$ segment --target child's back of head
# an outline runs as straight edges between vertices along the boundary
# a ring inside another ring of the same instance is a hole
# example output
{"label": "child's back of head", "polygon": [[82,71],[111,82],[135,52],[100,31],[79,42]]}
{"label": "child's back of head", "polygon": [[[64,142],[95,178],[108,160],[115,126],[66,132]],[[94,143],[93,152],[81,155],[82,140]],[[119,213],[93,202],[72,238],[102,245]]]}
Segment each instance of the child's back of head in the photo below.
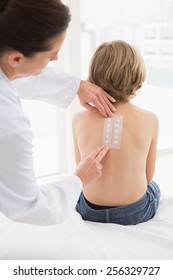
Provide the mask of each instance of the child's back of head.
{"label": "child's back of head", "polygon": [[119,40],[115,40],[115,41],[104,43],[97,49],[94,55],[90,65],[89,76],[89,81],[101,87],[108,93],[115,98],[117,102],[120,101],[127,101],[132,98],[136,90],[140,88],[145,79],[146,75],[146,71],[144,62],[140,54],[134,47],[127,43]]}

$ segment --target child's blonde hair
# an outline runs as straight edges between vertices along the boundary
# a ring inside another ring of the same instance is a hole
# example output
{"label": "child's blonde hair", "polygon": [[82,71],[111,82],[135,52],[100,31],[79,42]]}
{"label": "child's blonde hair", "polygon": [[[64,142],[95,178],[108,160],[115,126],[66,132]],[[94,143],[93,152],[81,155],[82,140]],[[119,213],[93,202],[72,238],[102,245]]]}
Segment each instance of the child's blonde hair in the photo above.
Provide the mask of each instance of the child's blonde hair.
{"label": "child's blonde hair", "polygon": [[89,72],[89,81],[99,86],[116,99],[116,101],[127,101],[134,95],[136,90],[140,88],[145,79],[146,75],[146,70],[144,62],[139,52],[133,47],[129,44],[123,41],[116,40],[108,43],[103,43],[96,51],[91,62]]}

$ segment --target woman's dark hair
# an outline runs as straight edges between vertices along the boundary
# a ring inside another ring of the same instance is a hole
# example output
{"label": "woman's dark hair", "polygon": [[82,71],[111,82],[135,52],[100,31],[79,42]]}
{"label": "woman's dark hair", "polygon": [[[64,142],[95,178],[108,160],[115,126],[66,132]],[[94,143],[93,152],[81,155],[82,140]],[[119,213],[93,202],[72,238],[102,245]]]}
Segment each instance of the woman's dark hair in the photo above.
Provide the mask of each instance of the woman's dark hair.
{"label": "woman's dark hair", "polygon": [[0,0],[0,56],[5,52],[12,49],[17,50],[24,54],[27,58],[37,52],[41,52],[50,50],[51,46],[51,41],[66,30],[70,21],[71,17],[70,13],[69,8],[65,5],[59,0]]}

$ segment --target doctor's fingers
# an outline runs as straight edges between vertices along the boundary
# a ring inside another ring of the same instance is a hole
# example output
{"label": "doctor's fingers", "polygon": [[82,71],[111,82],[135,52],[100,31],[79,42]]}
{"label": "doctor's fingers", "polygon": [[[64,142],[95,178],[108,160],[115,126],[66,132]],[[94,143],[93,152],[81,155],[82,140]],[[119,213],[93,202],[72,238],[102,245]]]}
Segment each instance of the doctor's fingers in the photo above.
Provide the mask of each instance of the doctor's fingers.
{"label": "doctor's fingers", "polygon": [[111,97],[111,96],[101,89],[100,90],[100,94],[94,96],[92,101],[91,102],[97,110],[98,111],[105,117],[112,117],[116,110],[114,106],[111,102],[115,102],[114,98]]}
{"label": "doctor's fingers", "polygon": [[89,158],[87,158],[79,163],[79,164],[76,171],[75,170],[75,175],[79,177],[83,183],[84,186],[98,179],[102,174],[102,168],[103,168],[102,164],[99,163],[96,159],[88,157]]}
{"label": "doctor's fingers", "polygon": [[[88,168],[88,171],[91,170],[90,172],[92,173],[93,170],[93,173],[98,173],[98,177],[100,175],[100,171],[103,169],[103,165],[100,163],[95,159],[88,158],[87,160],[86,158],[86,168]],[[96,175],[97,177],[97,174]]]}
{"label": "doctor's fingers", "polygon": [[99,164],[101,161],[105,156],[109,150],[109,147],[108,146],[104,146],[102,150],[100,150],[100,151],[95,157],[95,159]]}
{"label": "doctor's fingers", "polygon": [[[95,110],[96,111],[100,112],[100,114],[104,117],[109,117],[107,116],[111,117],[113,116],[113,112],[111,111],[107,105],[107,104],[103,98],[104,97],[99,96],[99,97],[94,96],[91,101],[91,105],[92,103],[93,107]],[[113,106],[110,102],[110,107],[111,105]],[[92,108],[91,109],[92,111]]]}
{"label": "doctor's fingers", "polygon": [[103,165],[102,164],[98,164],[98,167],[100,171],[103,169]]}
{"label": "doctor's fingers", "polygon": [[94,150],[88,155],[86,159],[94,159],[101,153],[104,148],[106,148],[106,146],[102,145],[100,146]]}
{"label": "doctor's fingers", "polygon": [[87,160],[97,160],[95,161],[100,162],[104,157],[107,153],[109,149],[109,147],[104,145],[102,145],[100,146],[93,151],[86,159]]}
{"label": "doctor's fingers", "polygon": [[104,117],[108,117],[108,116],[112,117],[114,112],[115,112],[115,107],[111,104],[117,101],[116,100],[102,89],[102,88],[89,82],[85,81],[82,80],[80,83],[79,89],[77,94],[81,104],[83,106],[90,111],[99,111]]}

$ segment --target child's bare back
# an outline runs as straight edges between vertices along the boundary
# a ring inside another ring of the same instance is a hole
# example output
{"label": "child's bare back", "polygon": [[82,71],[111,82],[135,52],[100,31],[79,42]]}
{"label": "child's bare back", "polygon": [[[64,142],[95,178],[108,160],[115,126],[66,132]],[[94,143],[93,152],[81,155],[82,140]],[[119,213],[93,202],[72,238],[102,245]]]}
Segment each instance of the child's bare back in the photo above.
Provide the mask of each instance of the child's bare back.
{"label": "child's bare back", "polygon": [[[129,205],[142,197],[146,191],[147,185],[152,179],[154,173],[156,154],[158,127],[158,121],[156,116],[152,113],[141,109],[128,102],[122,102],[117,105],[115,116],[119,115],[123,117],[120,148],[116,148],[110,149],[102,162],[103,166],[103,173],[100,179],[93,183],[85,186],[83,192],[86,199],[93,203],[98,205],[115,206]],[[76,150],[76,156],[78,160],[83,159],[94,149],[103,143],[103,136],[105,119],[98,113],[91,113],[87,111],[84,111],[77,114],[74,119],[73,126],[77,141],[79,151]]]}

